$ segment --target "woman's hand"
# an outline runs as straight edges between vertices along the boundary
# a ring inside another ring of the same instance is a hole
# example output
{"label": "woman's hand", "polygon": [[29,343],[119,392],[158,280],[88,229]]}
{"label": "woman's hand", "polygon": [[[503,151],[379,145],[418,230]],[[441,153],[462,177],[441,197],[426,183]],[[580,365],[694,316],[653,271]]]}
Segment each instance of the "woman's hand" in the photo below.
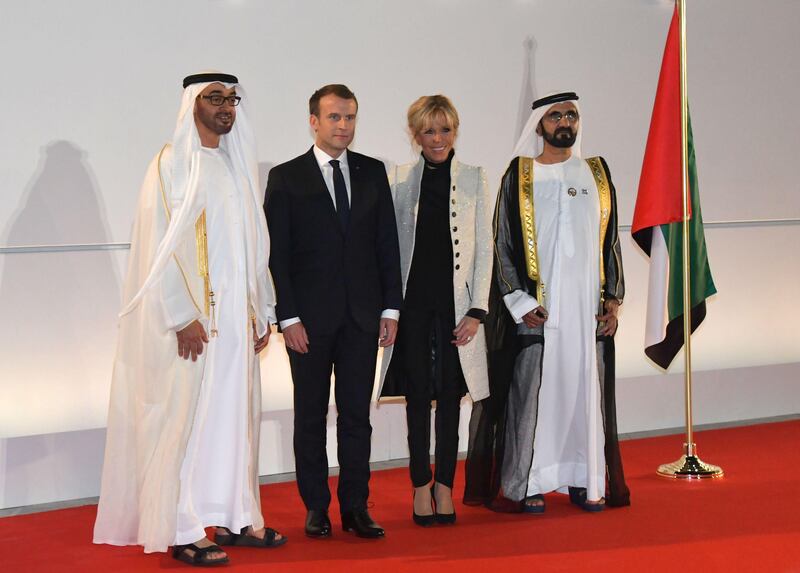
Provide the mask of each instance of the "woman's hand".
{"label": "woman's hand", "polygon": [[471,342],[477,333],[480,323],[478,319],[467,316],[464,316],[453,331],[455,339],[450,342],[457,346],[463,346]]}

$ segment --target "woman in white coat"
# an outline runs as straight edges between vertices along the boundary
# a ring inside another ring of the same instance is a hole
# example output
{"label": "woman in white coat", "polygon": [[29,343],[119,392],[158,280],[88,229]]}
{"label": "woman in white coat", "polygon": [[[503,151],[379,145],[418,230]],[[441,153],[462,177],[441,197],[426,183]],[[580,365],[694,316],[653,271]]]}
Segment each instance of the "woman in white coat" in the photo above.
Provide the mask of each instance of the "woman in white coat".
{"label": "woman in white coat", "polygon": [[[483,324],[487,309],[492,265],[492,205],[484,169],[463,164],[455,159],[453,147],[459,126],[458,114],[447,96],[435,95],[419,97],[408,109],[408,125],[413,141],[422,151],[417,163],[396,167],[390,174],[400,244],[404,297],[396,343],[384,351],[379,396],[404,396],[406,400],[411,479],[414,490],[413,520],[420,526],[455,523],[452,489],[457,457],[460,402],[467,390],[474,401],[488,397],[486,346]],[[435,436],[435,475],[431,472],[430,461],[431,401],[436,401]]]}

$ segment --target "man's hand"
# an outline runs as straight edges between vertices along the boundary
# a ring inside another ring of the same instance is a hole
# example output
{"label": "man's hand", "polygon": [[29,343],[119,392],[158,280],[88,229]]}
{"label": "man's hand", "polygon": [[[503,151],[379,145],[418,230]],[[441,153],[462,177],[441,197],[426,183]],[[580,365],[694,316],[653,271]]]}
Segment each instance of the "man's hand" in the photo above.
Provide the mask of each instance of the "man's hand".
{"label": "man's hand", "polygon": [[379,347],[387,347],[394,344],[397,332],[398,325],[398,321],[390,318],[381,318],[379,328]]}
{"label": "man's hand", "polygon": [[450,342],[457,346],[464,346],[473,340],[478,330],[480,323],[478,319],[468,316],[464,316],[453,331],[456,338]]}
{"label": "man's hand", "polygon": [[298,353],[303,354],[308,353],[309,340],[305,329],[302,322],[297,322],[283,329],[284,342],[287,348]]}
{"label": "man's hand", "polygon": [[528,328],[534,328],[542,325],[547,320],[548,316],[547,312],[542,306],[538,306],[538,307],[527,313],[522,317],[523,321]]}
{"label": "man's hand", "polygon": [[620,304],[618,300],[614,299],[608,299],[604,303],[605,314],[596,316],[597,320],[603,324],[599,331],[599,334],[605,336],[613,336],[617,329],[618,324],[617,315]]}
{"label": "man's hand", "polygon": [[253,330],[254,350],[256,355],[259,353],[267,346],[271,332],[270,326],[267,326],[267,329],[263,337],[259,338],[254,325]]}
{"label": "man's hand", "polygon": [[202,354],[203,350],[203,344],[208,342],[208,336],[203,326],[197,319],[184,328],[176,332],[178,344],[178,355],[187,360],[190,356],[193,362],[197,360],[197,356]]}

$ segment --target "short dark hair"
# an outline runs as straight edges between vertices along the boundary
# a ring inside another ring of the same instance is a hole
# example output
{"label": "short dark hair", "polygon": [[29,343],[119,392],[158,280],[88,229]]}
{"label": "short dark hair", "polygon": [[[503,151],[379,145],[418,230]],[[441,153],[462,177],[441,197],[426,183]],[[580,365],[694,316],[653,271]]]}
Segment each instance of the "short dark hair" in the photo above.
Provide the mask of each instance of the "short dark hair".
{"label": "short dark hair", "polygon": [[309,100],[309,114],[319,117],[320,108],[319,103],[322,98],[328,95],[334,95],[343,99],[352,100],[356,102],[356,110],[358,107],[358,102],[355,95],[346,85],[340,84],[328,84],[315,91]]}

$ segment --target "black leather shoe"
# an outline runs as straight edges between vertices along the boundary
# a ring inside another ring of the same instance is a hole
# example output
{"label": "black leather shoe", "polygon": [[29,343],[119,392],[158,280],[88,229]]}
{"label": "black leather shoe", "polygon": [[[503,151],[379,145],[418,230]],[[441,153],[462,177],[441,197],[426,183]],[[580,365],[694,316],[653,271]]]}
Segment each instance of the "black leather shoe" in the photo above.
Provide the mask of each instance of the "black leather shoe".
{"label": "black leather shoe", "polygon": [[305,532],[306,536],[314,538],[324,538],[332,536],[332,528],[330,519],[326,510],[308,510],[305,525]]}
{"label": "black leather shoe", "polygon": [[352,531],[358,536],[364,538],[379,538],[384,537],[385,533],[383,528],[373,521],[366,509],[348,511],[342,513],[342,524],[343,530],[348,532]]}

